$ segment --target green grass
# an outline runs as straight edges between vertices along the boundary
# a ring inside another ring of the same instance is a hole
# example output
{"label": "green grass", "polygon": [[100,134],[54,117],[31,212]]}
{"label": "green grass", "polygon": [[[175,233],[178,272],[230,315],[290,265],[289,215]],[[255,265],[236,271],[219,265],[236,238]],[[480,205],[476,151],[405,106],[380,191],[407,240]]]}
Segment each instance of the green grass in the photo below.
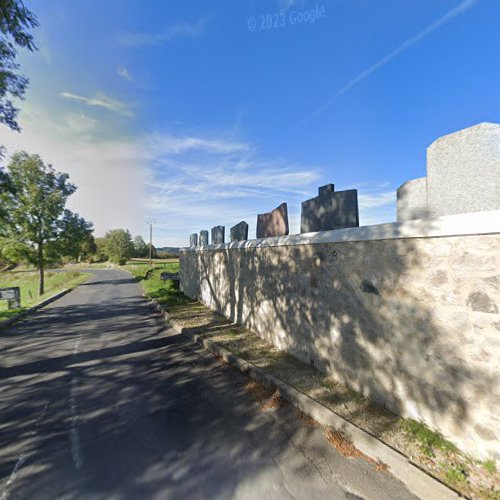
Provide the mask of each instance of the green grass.
{"label": "green grass", "polygon": [[66,288],[72,288],[88,279],[88,274],[73,271],[61,272],[56,273],[49,271],[45,273],[45,292],[43,296],[38,296],[38,272],[28,269],[16,269],[16,270],[3,273],[0,273],[0,288],[5,288],[19,286],[21,290],[21,308],[8,310],[6,301],[0,301],[0,321],[7,319],[26,309],[35,305],[54,294]]}
{"label": "green grass", "polygon": [[483,466],[486,471],[491,474],[493,474],[495,473],[497,469],[495,460],[490,459],[483,462]]}
{"label": "green grass", "polygon": [[178,306],[183,306],[194,301],[187,297],[181,292],[174,288],[174,285],[170,280],[165,283],[161,280],[161,272],[175,273],[179,271],[179,262],[169,262],[159,266],[150,267],[146,264],[129,264],[123,267],[131,272],[134,277],[141,283],[148,297],[156,300],[167,308],[172,311]]}
{"label": "green grass", "polygon": [[457,450],[456,446],[452,443],[444,438],[442,435],[432,430],[424,424],[412,419],[404,419],[402,422],[402,426],[403,430],[412,435],[419,443],[423,453],[429,456],[434,456],[434,450],[438,449],[444,451],[456,452]]}
{"label": "green grass", "polygon": [[452,467],[446,470],[445,475],[450,484],[455,485],[465,482],[467,479],[465,468],[458,466],[460,467]]}

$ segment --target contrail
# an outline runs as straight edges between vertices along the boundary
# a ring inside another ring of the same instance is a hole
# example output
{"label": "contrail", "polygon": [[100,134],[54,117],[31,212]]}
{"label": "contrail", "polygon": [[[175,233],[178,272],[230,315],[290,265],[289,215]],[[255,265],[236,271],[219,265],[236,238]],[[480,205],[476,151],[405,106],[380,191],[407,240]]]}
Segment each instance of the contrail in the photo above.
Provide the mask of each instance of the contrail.
{"label": "contrail", "polygon": [[310,119],[326,110],[329,107],[342,95],[351,89],[356,85],[376,71],[387,64],[393,59],[445,24],[471,8],[479,2],[479,0],[464,0],[456,7],[452,9],[443,16],[432,23],[419,33],[407,40],[380,60],[359,74],[340,89],[331,99],[308,116],[305,121],[309,121]]}

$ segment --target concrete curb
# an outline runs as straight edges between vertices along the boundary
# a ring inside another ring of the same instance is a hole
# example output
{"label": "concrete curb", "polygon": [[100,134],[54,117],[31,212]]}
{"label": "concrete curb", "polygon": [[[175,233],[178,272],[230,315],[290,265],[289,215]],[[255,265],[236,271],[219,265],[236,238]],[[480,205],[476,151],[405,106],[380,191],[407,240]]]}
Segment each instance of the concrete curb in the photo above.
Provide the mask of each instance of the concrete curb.
{"label": "concrete curb", "polygon": [[153,298],[151,301],[159,312],[163,314],[165,319],[178,333],[186,335],[209,351],[221,357],[228,363],[272,389],[277,389],[286,400],[323,425],[339,430],[362,452],[372,459],[382,462],[388,466],[391,473],[405,484],[409,491],[420,498],[426,500],[430,498],[441,499],[455,499],[464,497],[424,471],[398,451],[385,444],[376,437],[356,426],[315,400],[279,379],[265,372],[261,369],[215,343],[183,327],[170,318],[169,313]]}
{"label": "concrete curb", "polygon": [[0,322],[0,330],[11,325],[29,315],[41,308],[47,305],[63,296],[68,293],[73,289],[71,288],[67,288],[57,293],[34,306],[21,312],[15,316],[4,321]]}

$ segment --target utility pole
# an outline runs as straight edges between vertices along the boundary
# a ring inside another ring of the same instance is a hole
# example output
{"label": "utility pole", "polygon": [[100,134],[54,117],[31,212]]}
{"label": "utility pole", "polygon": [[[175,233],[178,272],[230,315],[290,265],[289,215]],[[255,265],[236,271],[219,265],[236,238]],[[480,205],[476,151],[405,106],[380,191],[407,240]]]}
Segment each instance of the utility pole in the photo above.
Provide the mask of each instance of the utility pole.
{"label": "utility pole", "polygon": [[150,235],[149,252],[149,264],[151,268],[152,266],[152,224],[153,224],[151,220],[150,223]]}
{"label": "utility pole", "polygon": [[149,264],[151,268],[152,266],[152,229],[154,221],[155,220],[150,220],[149,223],[150,227],[150,231],[149,250]]}

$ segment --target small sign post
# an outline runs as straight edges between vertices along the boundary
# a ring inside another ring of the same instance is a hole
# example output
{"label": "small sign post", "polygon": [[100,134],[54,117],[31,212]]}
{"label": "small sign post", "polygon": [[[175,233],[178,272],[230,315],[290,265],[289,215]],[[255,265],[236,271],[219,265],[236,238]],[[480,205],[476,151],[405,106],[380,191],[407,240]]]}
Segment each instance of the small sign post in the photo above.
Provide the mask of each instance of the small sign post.
{"label": "small sign post", "polygon": [[164,284],[168,280],[172,281],[174,285],[174,287],[177,291],[179,288],[179,279],[180,281],[179,273],[170,273],[165,272],[161,273],[161,278]]}
{"label": "small sign post", "polygon": [[10,288],[4,288],[0,289],[0,300],[7,300],[8,305],[8,309],[19,308],[21,307],[20,292],[20,287],[12,287]]}

